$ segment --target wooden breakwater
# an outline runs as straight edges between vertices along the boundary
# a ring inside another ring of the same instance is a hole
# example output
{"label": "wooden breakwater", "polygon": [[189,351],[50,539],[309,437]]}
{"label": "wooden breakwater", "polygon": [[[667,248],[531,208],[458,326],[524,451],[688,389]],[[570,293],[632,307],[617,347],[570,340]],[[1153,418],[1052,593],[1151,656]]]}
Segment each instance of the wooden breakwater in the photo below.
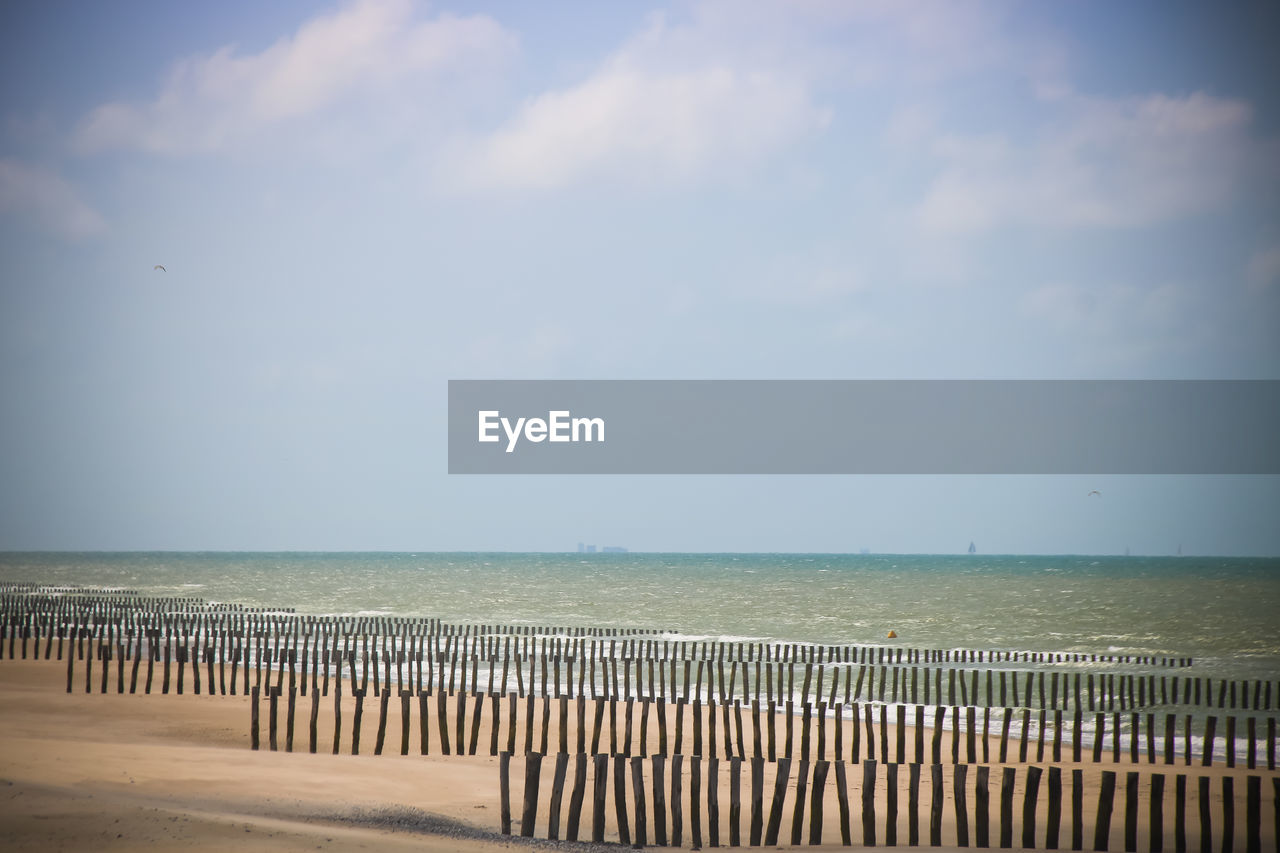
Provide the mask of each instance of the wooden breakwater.
{"label": "wooden breakwater", "polygon": [[677,755],[640,756],[526,753],[519,757],[505,752],[500,755],[500,819],[503,832],[528,837],[673,847],[788,845],[936,846],[1151,851],[1274,850],[1280,779],[1247,775],[1239,792],[1235,776],[1104,770],[1092,777],[1079,768],[883,763],[779,758],[776,762]]}
{"label": "wooden breakwater", "polygon": [[[125,590],[0,586],[0,657],[56,659],[66,664],[67,691],[249,696],[251,746],[292,751],[300,734],[310,751],[506,756],[501,766],[553,754],[562,785],[567,766],[626,763],[625,771],[591,788],[609,795],[617,839],[648,831],[620,819],[621,806],[672,825],[679,799],[654,773],[688,791],[727,772],[732,802],[747,766],[754,798],[759,784],[754,767],[787,768],[796,804],[805,790],[810,809],[821,808],[831,781],[828,815],[845,815],[851,790],[866,800],[868,765],[905,783],[945,765],[943,796],[978,806],[986,800],[985,781],[994,765],[1003,780],[1079,779],[1080,800],[1104,813],[1104,796],[1121,779],[1144,790],[1143,806],[1125,804],[1126,834],[1131,807],[1144,814],[1164,813],[1164,772],[1101,766],[1145,764],[1205,768],[1206,776],[1168,773],[1174,794],[1189,785],[1211,803],[1193,811],[1198,828],[1218,809],[1217,825],[1224,830],[1243,815],[1240,838],[1253,837],[1254,784],[1212,774],[1235,768],[1275,771],[1277,682],[1196,676],[1191,659],[1010,651],[687,641],[672,633],[634,629],[454,624],[435,619],[303,616],[284,609],[253,609],[186,598],[150,598]],[[792,813],[792,837],[824,837],[822,820],[797,827]],[[730,817],[714,843],[741,843]],[[903,788],[904,803],[936,793],[932,780],[927,794]],[[647,779],[648,798],[639,810],[634,787]],[[727,813],[756,816],[755,806],[738,802]],[[1274,840],[1274,824],[1263,820],[1257,832]],[[959,825],[979,827],[976,810]],[[707,782],[705,797],[719,796],[719,786]],[[706,801],[709,844],[713,805]],[[896,837],[883,825],[879,843]],[[844,838],[843,824],[824,836]],[[514,787],[505,775],[498,789]]]}

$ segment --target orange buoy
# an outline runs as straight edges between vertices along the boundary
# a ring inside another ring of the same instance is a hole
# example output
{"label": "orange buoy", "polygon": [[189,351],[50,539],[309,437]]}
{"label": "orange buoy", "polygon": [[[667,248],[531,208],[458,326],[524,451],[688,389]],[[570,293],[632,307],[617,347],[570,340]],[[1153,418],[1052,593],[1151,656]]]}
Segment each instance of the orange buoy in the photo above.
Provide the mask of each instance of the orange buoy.
{"label": "orange buoy", "polygon": [[897,637],[897,635],[895,631],[891,630],[888,633],[887,638],[892,639],[898,638]]}

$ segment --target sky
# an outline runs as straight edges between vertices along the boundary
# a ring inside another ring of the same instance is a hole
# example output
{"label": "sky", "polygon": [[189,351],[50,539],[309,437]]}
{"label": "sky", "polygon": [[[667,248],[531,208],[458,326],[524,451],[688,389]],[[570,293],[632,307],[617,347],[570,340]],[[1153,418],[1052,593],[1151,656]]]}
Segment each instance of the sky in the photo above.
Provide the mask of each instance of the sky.
{"label": "sky", "polygon": [[417,3],[406,0],[197,4],[10,0],[0,16],[0,550],[574,550],[579,542],[649,551],[824,551],[1032,553],[1280,555],[1280,476],[451,476],[446,472],[448,379],[1280,379],[1280,87],[1272,50],[1280,25],[1276,4],[919,2]]}

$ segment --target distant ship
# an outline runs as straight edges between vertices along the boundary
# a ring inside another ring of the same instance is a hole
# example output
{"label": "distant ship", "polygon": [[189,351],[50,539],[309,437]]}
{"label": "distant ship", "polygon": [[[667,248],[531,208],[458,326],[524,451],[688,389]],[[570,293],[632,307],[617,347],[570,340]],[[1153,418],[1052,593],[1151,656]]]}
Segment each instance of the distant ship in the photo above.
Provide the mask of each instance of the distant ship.
{"label": "distant ship", "polygon": [[968,554],[976,554],[976,546],[972,540],[968,549]]}

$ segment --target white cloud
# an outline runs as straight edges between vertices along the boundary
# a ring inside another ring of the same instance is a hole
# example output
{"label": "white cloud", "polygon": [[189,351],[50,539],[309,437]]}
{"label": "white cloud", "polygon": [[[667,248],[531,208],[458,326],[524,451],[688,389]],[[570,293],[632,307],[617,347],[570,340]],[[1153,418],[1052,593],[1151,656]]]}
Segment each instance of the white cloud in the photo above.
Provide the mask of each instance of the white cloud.
{"label": "white cloud", "polygon": [[61,176],[45,168],[24,163],[11,158],[0,158],[0,212],[30,218],[43,228],[73,240],[105,232],[106,226],[102,217],[80,198],[72,186]]}
{"label": "white cloud", "polygon": [[1251,112],[1243,102],[1201,94],[1182,97],[1158,95],[1128,100],[1074,97],[1052,103],[1062,117],[1046,126],[1033,141],[1021,144],[1003,135],[984,138],[955,136],[936,139],[932,152],[945,164],[917,211],[921,224],[936,231],[969,233],[1007,224],[1025,223],[1059,227],[1124,227],[1154,224],[1213,209],[1236,193],[1254,161],[1252,140],[1248,136]]}
{"label": "white cloud", "polygon": [[551,189],[594,179],[618,180],[639,185],[677,183],[733,173],[827,124],[829,113],[815,104],[805,76],[781,63],[753,62],[696,28],[672,29],[659,19],[579,84],[528,99],[514,117],[485,138],[467,142],[443,171],[447,180],[467,188]]}
{"label": "white cloud", "polygon": [[417,111],[429,112],[421,85],[437,81],[447,71],[496,59],[510,51],[515,40],[491,19],[481,16],[463,18],[444,15],[425,21],[415,21],[409,0],[360,0],[335,13],[313,19],[259,54],[239,54],[234,46],[226,46],[209,55],[188,57],[175,65],[158,96],[146,103],[109,103],[96,108],[83,120],[74,137],[78,148],[87,152],[117,148],[176,155],[222,151],[250,141],[275,128],[285,127],[340,105],[389,96],[417,104]]}
{"label": "white cloud", "polygon": [[1020,311],[1046,352],[1073,353],[1083,371],[1136,375],[1156,365],[1174,364],[1179,356],[1188,357],[1201,350],[1215,335],[1214,320],[1207,315],[1201,291],[1184,284],[1169,282],[1150,286],[1122,283],[1086,286],[1070,283],[1048,283],[1025,293],[1020,301]]}

